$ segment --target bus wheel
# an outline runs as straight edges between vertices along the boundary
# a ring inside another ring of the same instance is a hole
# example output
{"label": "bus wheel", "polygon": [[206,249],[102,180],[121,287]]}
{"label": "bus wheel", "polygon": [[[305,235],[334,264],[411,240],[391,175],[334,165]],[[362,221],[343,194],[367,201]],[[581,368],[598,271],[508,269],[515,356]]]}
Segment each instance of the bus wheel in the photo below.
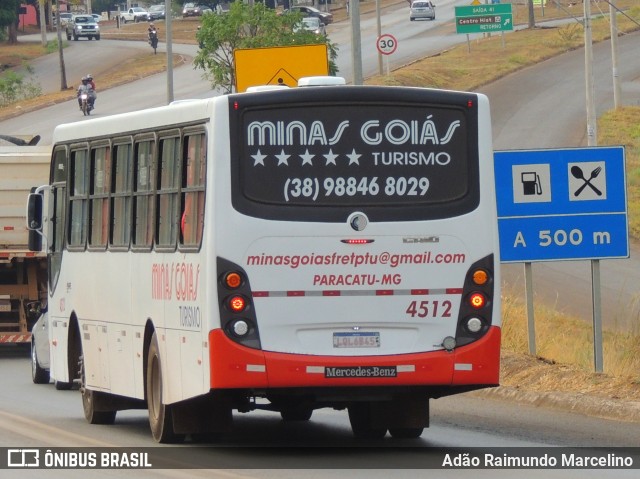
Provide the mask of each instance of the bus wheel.
{"label": "bus wheel", "polygon": [[376,428],[372,427],[372,416],[371,405],[368,403],[357,403],[348,407],[348,414],[353,433],[355,437],[363,439],[380,439],[384,437],[387,431],[386,428]]}
{"label": "bus wheel", "polygon": [[109,425],[114,423],[117,411],[113,410],[107,411],[96,411],[96,403],[98,396],[100,393],[86,388],[85,371],[83,358],[81,355],[80,360],[80,387],[84,416],[88,423],[95,424]]}
{"label": "bus wheel", "polygon": [[389,431],[392,437],[396,438],[413,439],[417,438],[421,436],[425,428],[390,428]]}
{"label": "bus wheel", "polygon": [[162,392],[163,387],[162,382],[162,366],[159,353],[157,334],[154,332],[149,346],[146,377],[147,377],[146,388],[149,418],[150,426],[153,438],[158,442],[163,443],[169,443],[182,442],[186,436],[174,433],[171,406],[163,403]]}
{"label": "bus wheel", "polygon": [[49,371],[43,368],[39,364],[36,349],[34,341],[31,341],[31,355],[32,375],[32,379],[33,383],[38,384],[48,384],[50,381],[50,375]]}
{"label": "bus wheel", "polygon": [[313,408],[302,406],[290,406],[282,409],[280,413],[283,420],[286,421],[306,421],[310,420],[313,412]]}

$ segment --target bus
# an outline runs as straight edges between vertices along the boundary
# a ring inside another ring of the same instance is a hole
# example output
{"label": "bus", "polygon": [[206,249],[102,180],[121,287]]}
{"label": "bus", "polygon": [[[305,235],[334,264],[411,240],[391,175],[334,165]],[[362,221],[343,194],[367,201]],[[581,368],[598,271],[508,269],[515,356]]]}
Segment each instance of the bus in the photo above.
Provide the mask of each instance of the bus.
{"label": "bus", "polygon": [[91,423],[111,424],[121,409],[147,408],[152,436],[157,442],[177,442],[190,435],[223,433],[233,426],[233,415],[258,410],[274,411],[285,421],[308,421],[317,408],[345,410],[355,437],[418,438],[429,424],[429,399],[498,385],[501,329],[499,259],[489,101],[483,94],[418,88],[341,85],[271,89],[176,103],[166,106],[57,126],[54,133],[50,182],[29,197],[29,225],[41,233],[48,253],[50,376],[61,390],[79,384],[85,418]]}

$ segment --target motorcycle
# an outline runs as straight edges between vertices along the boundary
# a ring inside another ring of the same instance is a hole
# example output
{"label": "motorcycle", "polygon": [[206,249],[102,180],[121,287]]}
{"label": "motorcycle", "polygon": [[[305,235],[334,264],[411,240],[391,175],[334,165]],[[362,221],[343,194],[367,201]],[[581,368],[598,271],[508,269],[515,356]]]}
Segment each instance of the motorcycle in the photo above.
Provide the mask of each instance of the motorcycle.
{"label": "motorcycle", "polygon": [[89,97],[88,93],[84,92],[83,92],[79,94],[80,100],[80,107],[82,111],[84,116],[89,116],[92,109],[93,109],[93,105],[90,100]]}
{"label": "motorcycle", "polygon": [[157,31],[152,29],[149,33],[149,43],[153,49],[155,54],[157,53],[158,39]]}

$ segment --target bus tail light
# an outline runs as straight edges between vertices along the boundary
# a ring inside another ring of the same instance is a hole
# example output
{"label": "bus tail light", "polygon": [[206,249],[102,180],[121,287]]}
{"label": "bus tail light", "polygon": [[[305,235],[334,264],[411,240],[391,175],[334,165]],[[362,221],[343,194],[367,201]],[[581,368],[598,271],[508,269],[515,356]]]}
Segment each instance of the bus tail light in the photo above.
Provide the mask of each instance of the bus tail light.
{"label": "bus tail light", "polygon": [[481,286],[485,285],[488,281],[489,280],[489,276],[487,272],[483,269],[478,269],[473,272],[472,277],[474,284]]}
{"label": "bus tail light", "polygon": [[217,286],[219,309],[220,327],[229,339],[250,348],[261,349],[257,319],[253,301],[253,296],[247,274],[239,265],[219,257],[217,261],[218,282]]}
{"label": "bus tail light", "polygon": [[483,326],[483,323],[481,319],[477,317],[471,317],[466,320],[466,328],[469,332],[473,333],[477,333],[480,332]]}
{"label": "bus tail light", "polygon": [[248,324],[246,321],[242,320],[237,320],[232,323],[232,329],[235,334],[240,337],[244,336],[248,333],[250,329]]}
{"label": "bus tail light", "polygon": [[489,255],[472,265],[467,272],[463,289],[462,298],[458,319],[455,341],[457,347],[468,344],[482,337],[488,331],[492,323],[494,288],[494,279],[493,275],[494,261],[493,255]]}
{"label": "bus tail light", "polygon": [[239,288],[242,283],[242,277],[237,271],[232,271],[224,276],[224,282],[227,287],[232,290]]}
{"label": "bus tail light", "polygon": [[474,292],[468,297],[468,301],[471,307],[475,309],[479,309],[483,308],[486,304],[487,301],[485,296],[482,293],[478,292]]}
{"label": "bus tail light", "polygon": [[238,295],[234,295],[228,299],[227,304],[229,308],[232,312],[237,313],[244,311],[247,306],[246,299],[242,296]]}

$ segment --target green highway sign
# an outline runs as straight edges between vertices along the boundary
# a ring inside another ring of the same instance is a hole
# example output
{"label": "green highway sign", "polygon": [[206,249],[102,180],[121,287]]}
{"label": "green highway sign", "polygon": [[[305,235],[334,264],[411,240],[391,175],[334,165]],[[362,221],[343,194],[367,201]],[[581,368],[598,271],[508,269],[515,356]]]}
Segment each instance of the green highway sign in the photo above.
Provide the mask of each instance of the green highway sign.
{"label": "green highway sign", "polygon": [[455,7],[456,25],[456,31],[458,34],[479,33],[513,30],[512,4],[485,4]]}

